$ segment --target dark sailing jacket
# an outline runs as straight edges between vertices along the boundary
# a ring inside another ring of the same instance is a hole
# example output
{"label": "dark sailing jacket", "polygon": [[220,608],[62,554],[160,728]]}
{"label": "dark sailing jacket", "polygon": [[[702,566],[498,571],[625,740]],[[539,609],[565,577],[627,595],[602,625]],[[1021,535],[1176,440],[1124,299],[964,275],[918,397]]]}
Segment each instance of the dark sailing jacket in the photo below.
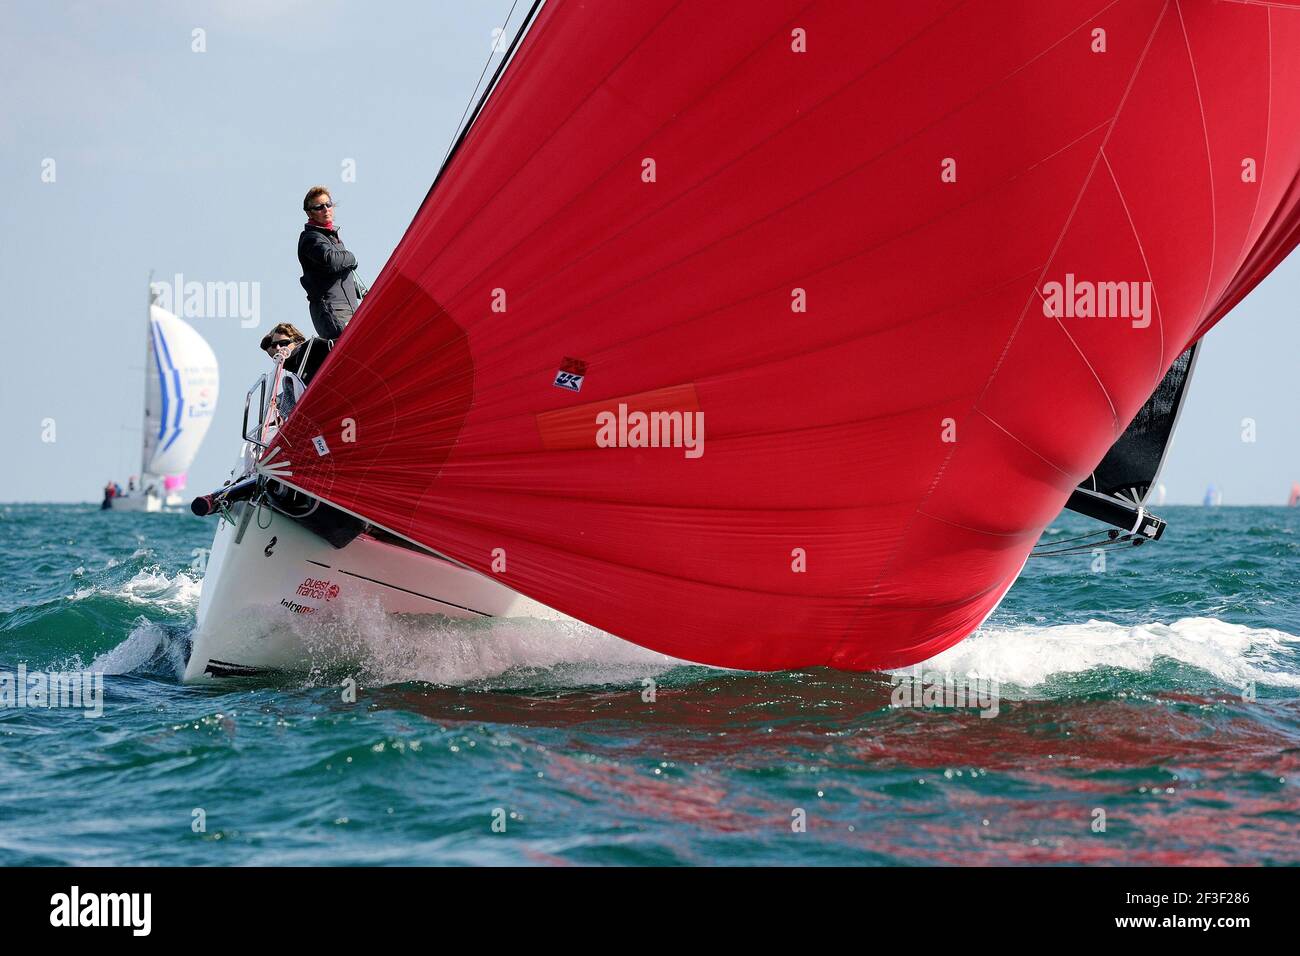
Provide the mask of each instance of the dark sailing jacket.
{"label": "dark sailing jacket", "polygon": [[359,301],[353,277],[357,262],[353,254],[346,249],[338,235],[337,228],[332,229],[308,223],[301,233],[298,244],[298,256],[303,272],[300,281],[310,302],[346,308],[349,314],[357,309]]}
{"label": "dark sailing jacket", "polygon": [[[298,344],[284,361],[283,366],[284,370],[292,373],[298,377],[304,388],[319,370],[332,349],[334,342],[326,338],[312,337]],[[281,389],[279,402],[282,415],[286,418],[301,397],[300,390],[287,379]]]}
{"label": "dark sailing jacket", "polygon": [[298,376],[305,386],[320,368],[331,350],[334,342],[318,337],[312,337],[298,344],[284,361],[284,369]]}

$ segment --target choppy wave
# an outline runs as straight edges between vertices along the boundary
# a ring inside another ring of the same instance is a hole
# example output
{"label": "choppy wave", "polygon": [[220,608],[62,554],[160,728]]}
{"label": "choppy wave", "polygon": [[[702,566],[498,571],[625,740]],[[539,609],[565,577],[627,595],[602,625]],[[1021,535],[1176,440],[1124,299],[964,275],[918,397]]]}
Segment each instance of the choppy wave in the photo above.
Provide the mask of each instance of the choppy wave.
{"label": "choppy wave", "polygon": [[66,599],[70,601],[81,601],[94,597],[117,599],[131,605],[152,607],[171,613],[190,611],[197,608],[202,580],[195,572],[183,570],[168,575],[158,564],[139,571],[126,582],[95,584],[75,589]]}
{"label": "choppy wave", "polygon": [[[362,606],[334,619],[296,617],[321,648],[321,673],[288,681],[196,688],[177,682],[201,592],[191,561],[211,540],[212,526],[186,516],[101,515],[92,509],[8,507],[0,545],[0,664],[105,673],[103,718],[32,709],[0,711],[8,771],[0,787],[0,863],[320,863],[387,863],[567,861],[629,863],[1291,863],[1300,862],[1300,639],[1300,513],[1281,509],[1183,510],[1160,545],[1111,557],[1105,574],[1092,574],[1088,557],[1031,565],[984,630],[921,666],[926,672],[997,678],[1003,698],[995,720],[970,711],[894,708],[887,676],[826,671],[756,674],[688,666],[571,621],[396,618]],[[331,645],[355,656],[361,694],[350,704],[326,673]],[[488,836],[488,813],[509,809],[510,835]],[[791,807],[808,810],[808,832],[791,841]],[[195,805],[208,810],[209,832],[200,838],[189,829]],[[1115,823],[1104,837],[1090,828],[1097,806]]]}
{"label": "choppy wave", "polygon": [[[498,619],[475,621],[389,616],[374,606],[356,606],[333,620],[291,621],[306,641],[320,647],[322,667],[342,655],[361,665],[363,680],[374,685],[414,681],[482,689],[586,687],[634,682],[681,666],[685,663],[624,641],[588,625],[572,620]],[[1300,689],[1296,662],[1300,638],[1280,629],[1251,627],[1210,617],[1188,617],[1171,621],[1126,625],[1094,619],[1070,625],[989,627],[921,665],[926,671],[957,675],[975,675],[1048,696],[1070,693],[1073,685],[1049,687],[1058,677],[1120,671],[1149,676],[1163,665],[1179,664],[1203,674],[1206,679],[1236,689],[1252,684]],[[112,674],[142,672],[178,676],[183,669],[184,634],[138,615],[151,609],[170,616],[192,617],[201,591],[201,578],[186,569],[169,574],[156,564],[140,569],[125,581],[106,581],[76,588],[65,600],[115,603],[133,615],[123,640],[94,656],[94,667]],[[159,668],[162,657],[175,662],[175,667]]]}
{"label": "choppy wave", "polygon": [[141,674],[179,679],[184,669],[188,647],[187,636],[185,632],[140,618],[125,640],[111,649],[95,657],[88,669],[110,675]]}
{"label": "choppy wave", "polygon": [[[519,619],[472,621],[389,617],[377,608],[366,608],[329,623],[318,634],[363,664],[363,679],[373,684],[415,681],[482,689],[586,687],[633,683],[689,664],[624,641],[580,622]],[[1062,684],[1058,677],[1121,672],[1150,676],[1179,663],[1202,675],[1196,683],[1240,689],[1252,684],[1284,688],[1300,688],[1300,675],[1294,669],[1300,638],[1280,630],[1245,626],[1210,618],[1183,618],[1168,624],[1159,622],[1128,626],[1093,619],[1081,624],[988,628],[921,665],[925,671],[978,676],[1030,692],[1032,696],[1067,696],[1092,692],[1092,685]],[[699,668],[701,678],[715,668]]]}
{"label": "choppy wave", "polygon": [[318,647],[322,665],[343,656],[361,665],[361,680],[372,685],[419,681],[438,685],[479,688],[543,688],[593,686],[633,682],[665,671],[682,662],[629,643],[579,621],[528,618],[471,620],[389,615],[376,605],[353,605],[333,619],[290,619],[305,645]]}
{"label": "choppy wave", "polygon": [[[362,665],[362,679],[371,684],[422,681],[443,686],[542,688],[599,686],[632,682],[667,671],[684,663],[619,639],[575,620],[499,619],[476,621],[389,616],[376,606],[361,605],[330,621],[292,620],[307,640],[321,646],[323,663],[343,654]],[[1237,689],[1252,684],[1300,689],[1300,674],[1294,670],[1300,638],[1276,628],[1254,628],[1209,617],[1189,617],[1171,621],[1125,625],[1093,619],[1073,625],[989,627],[921,665],[926,671],[979,676],[1030,691],[1046,691],[1057,677],[1116,671],[1150,675],[1164,664],[1182,664],[1223,685]],[[185,569],[169,575],[156,565],[141,569],[125,582],[78,588],[67,600],[81,601],[94,596],[119,601],[131,609],[154,608],[171,614],[192,612],[197,606],[202,580]],[[139,667],[155,673],[160,653],[178,661],[175,674],[183,670],[181,643],[172,631],[141,619],[118,646],[96,657],[94,665],[110,673],[128,673]],[[1070,693],[1070,686],[1054,688],[1059,693]]]}
{"label": "choppy wave", "polygon": [[1278,629],[1249,627],[1206,617],[1182,618],[1168,624],[1156,622],[1131,626],[1096,620],[1043,627],[1026,626],[985,629],[921,665],[925,669],[949,674],[976,675],[1025,689],[1040,688],[1059,676],[1111,670],[1150,674],[1166,661],[1192,667],[1229,687],[1242,688],[1251,683],[1300,689],[1300,674],[1294,670],[1300,638]]}

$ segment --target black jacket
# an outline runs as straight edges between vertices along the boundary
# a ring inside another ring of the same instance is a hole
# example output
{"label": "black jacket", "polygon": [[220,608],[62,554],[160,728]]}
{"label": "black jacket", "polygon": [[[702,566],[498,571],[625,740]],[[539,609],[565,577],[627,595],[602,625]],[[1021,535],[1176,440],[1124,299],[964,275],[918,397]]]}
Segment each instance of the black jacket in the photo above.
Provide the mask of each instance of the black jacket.
{"label": "black jacket", "polygon": [[321,367],[332,348],[334,342],[318,337],[312,337],[297,345],[284,362],[284,369],[296,375],[302,380],[305,386]]}
{"label": "black jacket", "polygon": [[300,236],[298,244],[298,256],[303,272],[300,280],[309,301],[331,306],[343,306],[352,312],[359,306],[359,300],[352,274],[357,265],[355,257],[344,246],[336,231],[311,224],[307,224]]}
{"label": "black jacket", "polygon": [[[297,376],[305,387],[319,370],[333,347],[333,341],[318,337],[312,337],[297,345],[283,363],[283,368]],[[286,379],[281,390],[279,402],[282,415],[286,418],[301,397],[299,390],[290,380]]]}

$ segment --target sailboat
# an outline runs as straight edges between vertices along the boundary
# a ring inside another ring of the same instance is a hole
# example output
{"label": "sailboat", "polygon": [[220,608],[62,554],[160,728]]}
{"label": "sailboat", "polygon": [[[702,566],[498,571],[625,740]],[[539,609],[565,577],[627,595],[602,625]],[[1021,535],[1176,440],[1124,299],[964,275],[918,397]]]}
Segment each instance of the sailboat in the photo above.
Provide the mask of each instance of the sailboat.
{"label": "sailboat", "polygon": [[1120,2],[871,4],[752,0],[703,5],[654,0],[620,6],[551,0],[533,6],[387,264],[331,355],[285,417],[278,397],[300,389],[280,368],[249,391],[240,462],[225,487],[195,500],[195,511],[219,516],[185,680],[207,680],[308,666],[339,630],[323,624],[352,605],[460,617],[563,614],[676,658],[738,669],[885,669],[920,662],[972,634],[1012,586],[1044,529],[1066,505],[1098,519],[1107,542],[1123,547],[1157,540],[1165,525],[1145,507],[1189,380],[1195,346],[1300,240],[1300,12],[1280,5]]}
{"label": "sailboat", "polygon": [[186,486],[186,475],[212,422],[219,393],[219,368],[213,349],[191,325],[157,304],[157,296],[151,286],[146,331],[145,393],[143,406],[141,462],[139,477],[133,476],[125,493],[104,500],[112,510],[157,512],[183,509],[190,499],[181,495]]}

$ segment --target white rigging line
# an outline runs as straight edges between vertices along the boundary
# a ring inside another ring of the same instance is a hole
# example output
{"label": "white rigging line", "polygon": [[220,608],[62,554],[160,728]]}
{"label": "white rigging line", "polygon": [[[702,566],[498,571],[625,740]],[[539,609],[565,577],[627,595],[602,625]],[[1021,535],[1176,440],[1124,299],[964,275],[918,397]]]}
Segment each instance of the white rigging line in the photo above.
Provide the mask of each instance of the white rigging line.
{"label": "white rigging line", "polygon": [[459,139],[467,116],[478,99],[481,86],[495,55],[506,50],[508,45],[503,42],[506,36],[506,29],[514,13],[518,0],[513,0],[509,11],[505,20],[500,28],[501,32],[495,41],[474,88],[469,97],[461,116],[456,125],[440,166],[445,164],[456,143]]}

